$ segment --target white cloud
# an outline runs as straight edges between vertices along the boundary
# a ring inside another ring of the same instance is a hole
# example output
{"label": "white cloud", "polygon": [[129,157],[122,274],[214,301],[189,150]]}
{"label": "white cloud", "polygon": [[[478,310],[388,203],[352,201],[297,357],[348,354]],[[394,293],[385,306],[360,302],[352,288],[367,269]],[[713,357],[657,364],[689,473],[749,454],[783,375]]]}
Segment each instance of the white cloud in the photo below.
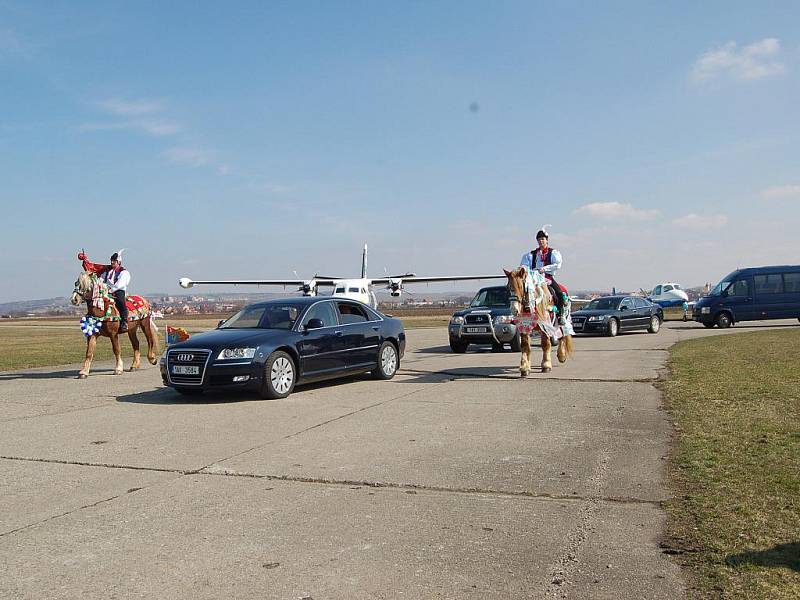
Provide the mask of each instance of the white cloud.
{"label": "white cloud", "polygon": [[661,212],[656,209],[638,209],[634,207],[629,203],[625,204],[617,202],[597,202],[584,205],[573,211],[574,214],[583,214],[608,219],[620,219],[636,221],[644,221],[656,219]]}
{"label": "white cloud", "polygon": [[800,185],[785,185],[781,186],[774,186],[764,189],[760,194],[761,197],[766,200],[800,200]]}
{"label": "white cloud", "polygon": [[786,69],[779,59],[780,49],[780,41],[775,38],[766,38],[749,45],[739,48],[736,42],[731,41],[717,48],[705,52],[693,65],[691,75],[693,80],[699,82],[707,81],[719,77],[727,76],[735,80],[750,81],[783,74]]}
{"label": "white cloud", "polygon": [[155,113],[163,110],[163,102],[156,100],[128,100],[120,98],[112,98],[97,102],[98,106],[106,112],[119,116],[124,116],[129,117]]}
{"label": "white cloud", "polygon": [[180,131],[180,126],[173,122],[161,120],[131,120],[131,121],[97,122],[84,123],[79,126],[79,131],[108,131],[121,130],[134,131],[157,137],[173,135]]}
{"label": "white cloud", "polygon": [[170,162],[186,166],[195,167],[200,167],[208,165],[212,163],[213,157],[210,152],[202,148],[190,146],[176,146],[168,149],[163,152],[163,156],[167,158]]}
{"label": "white cloud", "polygon": [[728,222],[728,217],[724,215],[703,216],[693,213],[671,220],[674,225],[681,228],[698,231],[713,230],[717,230],[726,226]]}

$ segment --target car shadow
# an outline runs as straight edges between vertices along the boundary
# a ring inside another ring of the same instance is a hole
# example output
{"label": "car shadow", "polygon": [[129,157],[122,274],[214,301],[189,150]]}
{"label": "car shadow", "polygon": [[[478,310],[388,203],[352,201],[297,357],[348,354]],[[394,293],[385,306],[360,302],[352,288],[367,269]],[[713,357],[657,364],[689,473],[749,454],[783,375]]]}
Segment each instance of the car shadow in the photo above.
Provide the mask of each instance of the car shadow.
{"label": "car shadow", "polygon": [[[47,372],[8,372],[0,374],[0,381],[7,381],[21,379],[78,379],[79,369],[72,369],[70,370]],[[92,370],[89,377],[102,376],[114,376],[114,369],[101,369],[97,370]]]}
{"label": "car shadow", "polygon": [[785,567],[800,573],[800,541],[795,541],[774,546],[766,550],[758,551],[743,552],[738,554],[730,555],[726,558],[726,563],[731,566],[736,567],[747,565],[756,565],[768,567]]}
{"label": "car shadow", "polygon": [[[118,396],[115,401],[124,403],[162,405],[198,405],[225,404],[255,401],[270,401],[261,398],[257,391],[248,389],[206,390],[201,394],[182,394],[171,388],[166,386],[143,392]],[[337,387],[355,381],[372,379],[369,374],[361,374],[329,380],[298,385],[293,391],[289,398],[300,396],[305,392],[320,389]]]}

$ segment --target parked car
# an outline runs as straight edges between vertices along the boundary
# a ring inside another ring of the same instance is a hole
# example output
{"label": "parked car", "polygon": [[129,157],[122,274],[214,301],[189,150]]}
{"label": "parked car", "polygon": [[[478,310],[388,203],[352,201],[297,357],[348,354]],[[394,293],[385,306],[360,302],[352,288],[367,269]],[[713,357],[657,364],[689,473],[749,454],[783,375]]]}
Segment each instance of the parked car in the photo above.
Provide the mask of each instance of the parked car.
{"label": "parked car", "polygon": [[705,296],[699,299],[693,306],[693,319],[709,328],[716,325],[722,328],[727,328],[739,321],[792,318],[800,319],[800,265],[770,266],[736,270],[725,277]]}
{"label": "parked car", "polygon": [[509,344],[512,351],[520,352],[520,338],[511,312],[509,291],[504,285],[480,288],[468,308],[454,313],[451,318],[448,329],[450,347],[453,352],[464,353],[470,344],[491,344],[494,351],[502,351],[505,344]]}
{"label": "parked car", "polygon": [[576,333],[597,333],[615,337],[620,331],[630,331],[638,329],[645,329],[651,333],[657,333],[663,321],[663,311],[661,307],[642,297],[636,296],[607,296],[594,299],[582,309],[572,313],[572,319],[573,327]]}
{"label": "parked car", "polygon": [[258,391],[263,398],[282,398],[288,396],[297,384],[371,371],[377,379],[392,379],[404,354],[406,339],[403,325],[399,320],[385,316],[358,301],[338,298],[302,297],[267,301],[247,306],[213,330],[193,336],[187,340],[170,346],[161,359],[160,366],[163,383],[184,394],[196,394],[206,390],[222,388],[244,388]]}

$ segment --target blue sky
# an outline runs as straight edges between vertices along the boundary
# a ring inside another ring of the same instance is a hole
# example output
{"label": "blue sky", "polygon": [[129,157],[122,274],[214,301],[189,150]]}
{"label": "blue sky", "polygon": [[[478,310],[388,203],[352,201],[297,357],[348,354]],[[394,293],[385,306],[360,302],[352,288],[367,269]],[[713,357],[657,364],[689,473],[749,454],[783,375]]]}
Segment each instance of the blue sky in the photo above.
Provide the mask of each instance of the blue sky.
{"label": "blue sky", "polygon": [[98,262],[122,246],[133,277],[132,292],[179,292],[177,278],[293,277],[292,272],[357,276],[362,243],[370,244],[370,274],[410,270],[422,275],[493,273],[517,263],[541,224],[551,224],[551,243],[565,255],[560,279],[571,288],[636,289],[671,279],[689,286],[716,280],[738,266],[800,262],[800,40],[797,4],[613,2],[590,8],[583,3],[400,2],[52,3],[0,1],[0,302],[68,294],[80,266],[74,256],[82,246]]}

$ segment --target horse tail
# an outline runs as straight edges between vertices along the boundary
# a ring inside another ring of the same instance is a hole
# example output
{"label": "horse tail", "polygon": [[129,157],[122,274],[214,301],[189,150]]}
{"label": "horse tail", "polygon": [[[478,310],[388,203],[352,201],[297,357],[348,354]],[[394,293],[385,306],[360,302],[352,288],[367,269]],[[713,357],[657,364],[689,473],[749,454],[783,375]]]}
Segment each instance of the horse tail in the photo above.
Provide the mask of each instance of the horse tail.
{"label": "horse tail", "polygon": [[159,344],[158,329],[155,316],[153,311],[151,310],[149,317],[149,322],[154,342],[154,350],[157,356],[159,353]]}

